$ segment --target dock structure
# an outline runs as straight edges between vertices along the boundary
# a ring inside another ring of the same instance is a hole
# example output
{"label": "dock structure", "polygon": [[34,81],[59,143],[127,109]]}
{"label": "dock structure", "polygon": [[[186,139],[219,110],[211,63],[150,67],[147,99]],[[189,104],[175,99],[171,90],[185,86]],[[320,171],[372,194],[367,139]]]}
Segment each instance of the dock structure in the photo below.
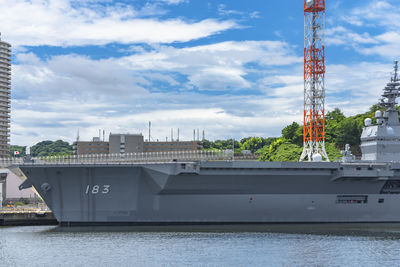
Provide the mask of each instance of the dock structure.
{"label": "dock structure", "polygon": [[54,215],[51,211],[47,210],[33,209],[2,209],[0,212],[0,226],[20,226],[25,225],[23,226],[32,225],[57,225],[58,223]]}

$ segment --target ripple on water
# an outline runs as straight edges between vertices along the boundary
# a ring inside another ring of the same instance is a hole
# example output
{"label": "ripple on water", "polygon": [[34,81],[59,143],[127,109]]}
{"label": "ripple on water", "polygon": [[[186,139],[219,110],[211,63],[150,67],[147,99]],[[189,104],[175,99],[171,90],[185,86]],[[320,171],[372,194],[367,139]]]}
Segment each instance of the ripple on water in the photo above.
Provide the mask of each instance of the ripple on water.
{"label": "ripple on water", "polygon": [[375,224],[373,225],[283,225],[250,226],[246,229],[202,227],[198,228],[112,227],[61,228],[52,226],[20,227],[8,227],[0,228],[0,257],[2,266],[144,266],[180,266],[184,265],[197,266],[351,266],[398,265],[400,261],[400,224],[388,225]]}

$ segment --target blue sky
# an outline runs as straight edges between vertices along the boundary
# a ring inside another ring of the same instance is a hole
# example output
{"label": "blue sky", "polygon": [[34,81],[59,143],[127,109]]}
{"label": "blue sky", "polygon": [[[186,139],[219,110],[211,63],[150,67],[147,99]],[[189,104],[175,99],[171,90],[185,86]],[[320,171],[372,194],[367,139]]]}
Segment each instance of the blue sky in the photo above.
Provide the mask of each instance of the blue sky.
{"label": "blue sky", "polygon": [[[147,133],[148,121],[152,121],[152,138],[162,140],[170,136],[171,128],[180,130],[181,139],[191,140],[193,129],[205,130],[207,139],[240,138],[248,136],[278,136],[282,128],[293,121],[302,122],[303,94],[303,4],[302,0],[274,1],[257,0],[241,1],[159,0],[123,0],[119,1],[103,0],[0,0],[0,16],[2,39],[13,44],[12,109],[11,144],[31,145],[39,141],[62,139],[70,142],[75,140],[78,128],[82,140],[97,135],[99,128],[109,132]],[[327,0],[325,37],[326,49],[326,109],[340,108],[348,115],[364,112],[378,100],[380,91],[389,79],[393,60],[400,57],[400,9],[397,0],[375,0],[331,1]]]}

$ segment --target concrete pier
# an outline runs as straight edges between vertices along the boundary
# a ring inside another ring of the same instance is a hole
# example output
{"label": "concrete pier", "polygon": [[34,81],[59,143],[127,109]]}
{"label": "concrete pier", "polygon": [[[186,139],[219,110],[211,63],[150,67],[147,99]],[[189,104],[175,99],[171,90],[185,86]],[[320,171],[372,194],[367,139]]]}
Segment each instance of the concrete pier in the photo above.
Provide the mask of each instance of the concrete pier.
{"label": "concrete pier", "polygon": [[20,226],[41,225],[57,225],[58,223],[51,211],[31,210],[0,210],[0,226]]}

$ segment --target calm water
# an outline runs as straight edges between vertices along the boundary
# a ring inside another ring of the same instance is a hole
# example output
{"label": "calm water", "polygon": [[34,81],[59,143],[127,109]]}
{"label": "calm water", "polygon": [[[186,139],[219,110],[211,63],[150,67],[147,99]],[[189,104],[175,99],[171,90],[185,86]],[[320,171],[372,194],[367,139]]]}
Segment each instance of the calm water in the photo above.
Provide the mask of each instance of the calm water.
{"label": "calm water", "polygon": [[400,266],[400,225],[374,225],[366,226],[348,225],[301,225],[279,226],[250,226],[245,229],[229,228],[220,229],[216,228],[142,228],[121,227],[117,228],[61,228],[52,226],[20,227],[0,227],[0,266],[174,266],[379,266]]}

